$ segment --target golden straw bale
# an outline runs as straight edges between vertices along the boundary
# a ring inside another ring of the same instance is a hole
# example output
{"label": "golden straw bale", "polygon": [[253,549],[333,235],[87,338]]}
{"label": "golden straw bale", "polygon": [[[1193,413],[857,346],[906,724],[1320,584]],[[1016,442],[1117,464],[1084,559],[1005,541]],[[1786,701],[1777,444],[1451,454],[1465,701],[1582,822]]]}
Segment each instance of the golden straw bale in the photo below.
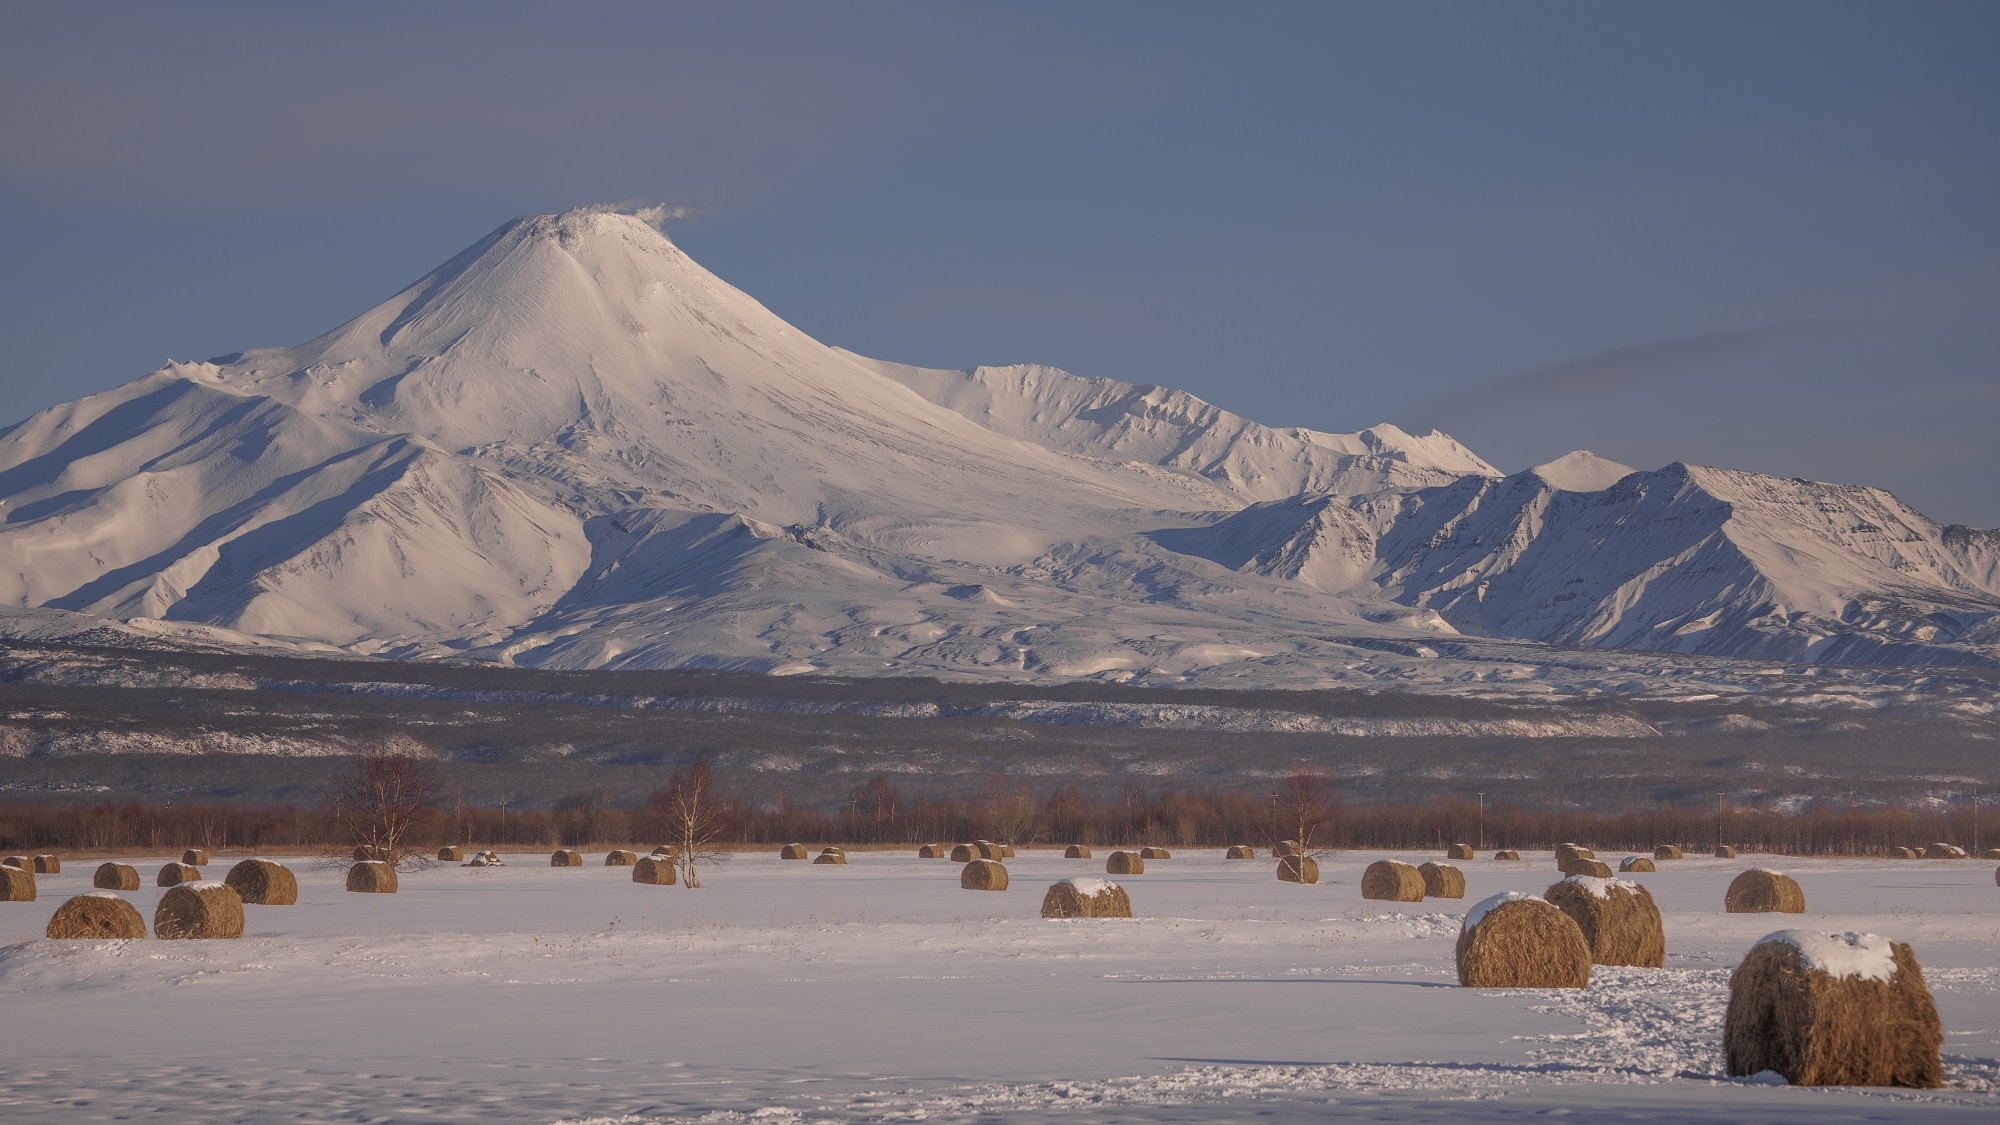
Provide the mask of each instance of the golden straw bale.
{"label": "golden straw bale", "polygon": [[162,887],[170,887],[189,882],[200,881],[202,872],[186,863],[171,862],[163,865],[157,877],[156,885]]}
{"label": "golden straw bale", "polygon": [[1660,911],[1646,888],[1631,881],[1573,875],[1550,887],[1543,897],[1577,923],[1595,964],[1662,967],[1666,940]]}
{"label": "golden straw bale", "polygon": [[35,878],[32,872],[13,865],[0,865],[0,902],[23,902],[34,901],[37,896],[37,887]]}
{"label": "golden straw bale", "polygon": [[677,881],[677,867],[673,858],[651,855],[639,858],[632,866],[632,882],[650,885],[674,885]]}
{"label": "golden straw bale", "polygon": [[603,866],[632,866],[639,858],[634,851],[615,849],[607,852],[603,862]]}
{"label": "golden straw bale", "polygon": [[848,861],[843,851],[828,848],[811,861],[815,864],[838,865],[847,865]]}
{"label": "golden straw bale", "polygon": [[1421,901],[1424,896],[1425,882],[1422,874],[1416,867],[1396,861],[1382,860],[1373,863],[1365,870],[1361,882],[1363,898],[1379,900],[1413,902]]}
{"label": "golden straw bale", "polygon": [[1317,884],[1319,877],[1319,868],[1315,860],[1308,856],[1298,855],[1285,857],[1279,860],[1276,870],[1276,878],[1281,881],[1303,884]]}
{"label": "golden straw bale", "polygon": [[583,858],[580,851],[573,849],[560,849],[552,853],[551,860],[551,867],[568,867],[579,868],[583,866]]}
{"label": "golden straw bale", "polygon": [[1560,909],[1533,895],[1510,891],[1479,902],[1466,914],[1456,946],[1456,965],[1462,987],[1522,988],[1586,988],[1592,965],[1590,949],[1576,923]]}
{"label": "golden straw bale", "polygon": [[1418,871],[1423,880],[1425,897],[1459,899],[1465,898],[1465,880],[1461,869],[1453,865],[1428,862],[1419,866]]}
{"label": "golden straw bale", "polygon": [[180,862],[189,866],[198,867],[207,865],[210,861],[209,853],[204,849],[190,848],[185,850]]}
{"label": "golden straw bale", "polygon": [[1074,859],[1092,859],[1093,855],[1091,848],[1081,844],[1072,844],[1065,849],[1065,858]]}
{"label": "golden straw bale", "polygon": [[1236,860],[1245,860],[1257,858],[1255,849],[1247,845],[1230,846],[1225,853],[1225,859]]}
{"label": "golden straw bale", "polygon": [[1945,842],[1935,842],[1927,846],[1924,854],[1927,859],[1962,859],[1969,858],[1967,853],[1964,849]]}
{"label": "golden straw bale", "polygon": [[1628,856],[1622,860],[1619,866],[1619,872],[1653,872],[1657,870],[1656,866],[1652,859],[1641,856]]}
{"label": "golden straw bale", "polygon": [[260,858],[244,859],[232,867],[223,881],[236,892],[243,903],[263,905],[295,905],[298,897],[298,888],[294,873],[283,865]]}
{"label": "golden straw bale", "polygon": [[1133,917],[1129,897],[1123,888],[1106,880],[1083,878],[1061,881],[1051,886],[1045,895],[1040,914],[1045,918],[1128,918]]}
{"label": "golden straw bale", "polygon": [[963,863],[982,858],[979,848],[976,844],[957,844],[951,851],[949,857],[952,862]]}
{"label": "golden straw bale", "polygon": [[1016,849],[1014,845],[1008,844],[1002,844],[998,846],[1001,859],[1016,857]]}
{"label": "golden straw bale", "polygon": [[918,858],[927,859],[939,859],[946,858],[949,853],[941,844],[924,844],[918,850]]}
{"label": "golden straw bale", "polygon": [[1592,859],[1596,858],[1593,850],[1568,842],[1557,845],[1555,856],[1559,868],[1577,859]]}
{"label": "golden straw bale", "polygon": [[1727,913],[1755,913],[1766,912],[1803,913],[1806,908],[1805,898],[1797,881],[1782,873],[1765,869],[1751,869],[1741,873],[1732,882],[1726,892],[1725,907]]}
{"label": "golden straw bale", "polygon": [[1910,947],[1872,934],[1834,934],[1794,930],[1769,935],[1752,948],[1732,976],[1724,1033],[1725,1066],[1731,1077],[1774,1071],[1794,1085],[1933,1087],[1941,1085],[1942,1023]]}
{"label": "golden straw bale", "polygon": [[1286,840],[1280,842],[1271,849],[1272,858],[1283,858],[1287,856],[1303,854],[1303,847],[1298,841]]}
{"label": "golden straw bale", "polygon": [[974,846],[978,853],[976,858],[998,861],[1004,858],[1003,846],[993,842],[981,840],[975,841]]}
{"label": "golden straw bale", "polygon": [[1472,845],[1461,843],[1456,843],[1449,846],[1447,850],[1447,858],[1454,860],[1471,860],[1476,858]]}
{"label": "golden straw bale", "polygon": [[346,890],[355,893],[374,893],[391,894],[398,893],[399,886],[396,867],[384,861],[366,861],[349,866],[346,879]]}
{"label": "golden straw bale", "polygon": [[32,873],[34,868],[31,857],[19,855],[0,858],[0,866],[7,866]]}
{"label": "golden straw bale", "polygon": [[356,845],[351,852],[351,859],[356,862],[364,862],[382,858],[379,854],[377,849],[366,845]]}
{"label": "golden straw bale", "polygon": [[1737,857],[1737,849],[1732,845],[1720,844],[1716,846],[1713,854],[1714,858],[1732,859]]}
{"label": "golden straw bale", "polygon": [[1892,858],[1909,859],[1918,858],[1918,853],[1913,849],[1905,847],[1894,847],[1889,850],[1889,854]]}
{"label": "golden straw bale", "polygon": [[1987,859],[2000,859],[2000,848],[1988,848],[1981,853],[1981,857]]}
{"label": "golden straw bale", "polygon": [[784,860],[804,860],[809,858],[809,849],[803,844],[794,843],[785,845],[781,849],[780,858]]}
{"label": "golden straw bale", "polygon": [[229,939],[243,937],[245,919],[242,901],[234,889],[220,881],[199,881],[177,885],[162,895],[156,908],[153,923],[154,937],[161,939]]}
{"label": "golden straw bale", "polygon": [[1167,849],[1162,847],[1143,847],[1140,852],[1141,859],[1158,859],[1163,860],[1172,858],[1171,852]]}
{"label": "golden straw bale", "polygon": [[1518,850],[1508,849],[1500,849],[1494,855],[1494,860],[1499,861],[1520,861],[1521,857]]}
{"label": "golden straw bale", "polygon": [[446,845],[439,848],[436,858],[439,862],[462,862],[464,858],[463,847]]}
{"label": "golden straw bale", "polygon": [[649,854],[656,856],[671,855],[677,855],[678,851],[677,847],[673,845],[660,845],[653,849]]}
{"label": "golden straw bale", "polygon": [[60,873],[61,865],[60,858],[52,854],[36,855],[33,860],[33,872],[37,874],[53,874]]}
{"label": "golden straw bale", "polygon": [[119,890],[138,890],[141,884],[139,873],[133,866],[114,862],[106,862],[98,867],[93,876],[93,886],[100,889]]}
{"label": "golden straw bale", "polygon": [[1144,859],[1137,853],[1124,850],[1115,850],[1107,859],[1106,870],[1107,874],[1116,874],[1131,875],[1144,873]]}
{"label": "golden straw bale", "polygon": [[1576,858],[1563,865],[1562,871],[1565,876],[1582,875],[1608,879],[1614,875],[1612,869],[1602,861],[1590,858]]}
{"label": "golden straw bale", "polygon": [[1000,891],[1008,889],[1009,875],[1005,865],[995,860],[980,859],[967,862],[961,872],[961,885],[962,889]]}
{"label": "golden straw bale", "polygon": [[1657,860],[1678,860],[1684,858],[1683,850],[1678,846],[1666,844],[1655,847],[1653,858]]}
{"label": "golden straw bale", "polygon": [[103,892],[92,892],[74,896],[57,909],[46,927],[46,938],[62,940],[142,939],[146,937],[145,919],[132,904],[116,895]]}

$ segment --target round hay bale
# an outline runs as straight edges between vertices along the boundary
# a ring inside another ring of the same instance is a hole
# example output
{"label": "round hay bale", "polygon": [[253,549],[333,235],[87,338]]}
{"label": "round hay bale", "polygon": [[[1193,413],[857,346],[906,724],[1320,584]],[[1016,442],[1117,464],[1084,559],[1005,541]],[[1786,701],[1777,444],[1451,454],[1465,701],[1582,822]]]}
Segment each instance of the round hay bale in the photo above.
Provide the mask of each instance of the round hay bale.
{"label": "round hay bale", "polygon": [[10,865],[0,865],[0,902],[23,902],[34,901],[37,896],[36,880],[32,872]]}
{"label": "round hay bale", "polygon": [[1072,859],[1089,859],[1094,858],[1090,847],[1080,844],[1072,844],[1065,849],[1065,858]]}
{"label": "round hay bale", "polygon": [[355,893],[370,893],[393,894],[399,891],[396,868],[385,861],[365,861],[352,865],[348,870],[346,880],[346,890]]}
{"label": "round hay bale", "polygon": [[1002,846],[990,841],[977,841],[973,844],[978,853],[976,858],[998,861],[1004,858]]}
{"label": "round hay bale", "polygon": [[73,897],[56,910],[46,927],[46,937],[59,940],[142,939],[146,937],[146,925],[143,917],[133,905],[117,895],[103,892],[90,892]]}
{"label": "round hay bale", "polygon": [[60,873],[61,865],[59,857],[49,854],[34,856],[32,871],[37,874],[53,874]]}
{"label": "round hay bale", "polygon": [[1133,916],[1128,895],[1122,887],[1106,880],[1090,878],[1077,878],[1061,881],[1051,886],[1046,893],[1040,915],[1045,918],[1129,918]]}
{"label": "round hay bale", "polygon": [[652,855],[639,858],[632,866],[632,882],[650,885],[674,885],[677,881],[677,866],[672,858]]}
{"label": "round hay bale", "polygon": [[1303,853],[1303,847],[1298,841],[1286,840],[1279,843],[1272,848],[1271,852],[1272,858],[1282,858],[1293,855],[1297,855]]}
{"label": "round hay bale", "polygon": [[1664,844],[1655,847],[1653,858],[1657,860],[1678,860],[1684,858],[1683,850],[1679,846]]}
{"label": "round hay bale", "polygon": [[1911,859],[1918,858],[1918,853],[1913,849],[1905,847],[1894,847],[1889,850],[1889,854],[1892,858],[1907,859]]}
{"label": "round hay bale", "polygon": [[1319,877],[1319,869],[1315,860],[1308,856],[1298,855],[1285,857],[1279,860],[1276,870],[1276,878],[1281,881],[1303,884],[1317,884]]}
{"label": "round hay bale", "polygon": [[974,844],[958,844],[952,850],[949,857],[952,862],[965,863],[978,859],[985,858],[980,852],[978,845]]}
{"label": "round hay bale", "polygon": [[100,889],[119,890],[138,890],[141,884],[139,873],[133,866],[114,862],[106,862],[98,867],[93,876],[93,886]]}
{"label": "round hay bale", "polygon": [[0,866],[6,866],[33,873],[33,861],[29,856],[16,855],[0,859]]}
{"label": "round hay bale", "polygon": [[224,883],[235,891],[243,903],[262,905],[295,905],[298,897],[298,888],[294,873],[283,865],[260,858],[244,859],[232,867],[225,877]]}
{"label": "round hay bale", "polygon": [[2000,859],[2000,848],[1988,848],[1981,853],[1981,857],[1987,859]]}
{"label": "round hay bale", "polygon": [[1737,850],[1733,845],[1721,844],[1716,847],[1713,854],[1714,858],[1730,859],[1737,858]]}
{"label": "round hay bale", "polygon": [[156,885],[160,887],[169,887],[201,880],[201,872],[196,868],[185,863],[169,862],[162,867],[156,878]]}
{"label": "round hay bale", "polygon": [[1452,865],[1427,862],[1417,868],[1424,884],[1425,897],[1459,899],[1465,898],[1465,880],[1461,870]]}
{"label": "round hay bale", "polygon": [[210,861],[209,853],[206,849],[190,848],[185,850],[180,862],[188,866],[199,867],[207,865]]}
{"label": "round hay bale", "polygon": [[1457,843],[1449,846],[1447,850],[1447,858],[1454,860],[1472,860],[1476,858],[1472,845],[1461,843]]}
{"label": "round hay bale", "polygon": [[1589,858],[1576,858],[1563,865],[1562,871],[1565,877],[1580,875],[1602,878],[1611,878],[1614,874],[1609,866],[1601,861]]}
{"label": "round hay bale", "polygon": [[[1969,858],[1968,854],[1964,849],[1945,842],[1935,842],[1927,846],[1925,853],[1925,858],[1934,859],[1962,859]],[[39,865],[39,856],[37,861]]]}
{"label": "round hay bale", "polygon": [[1255,849],[1247,845],[1230,846],[1225,852],[1225,859],[1234,860],[1247,860],[1257,858]]}
{"label": "round hay bale", "polygon": [[1653,860],[1642,856],[1628,856],[1622,860],[1619,866],[1619,872],[1655,872],[1657,868]]}
{"label": "round hay bale", "polygon": [[1010,844],[1002,844],[998,846],[1000,855],[999,858],[1014,858],[1016,855],[1016,847]]}
{"label": "round hay bale", "polygon": [[603,866],[633,866],[639,858],[636,853],[628,850],[610,850],[606,855],[603,862]]}
{"label": "round hay bale", "polygon": [[229,939],[243,937],[245,919],[242,901],[234,889],[220,881],[199,881],[177,885],[163,894],[154,912],[153,935],[160,939]]}
{"label": "round hay bale", "polygon": [[1502,849],[1496,851],[1493,858],[1497,861],[1520,861],[1521,857],[1517,850],[1509,849]]}
{"label": "round hay bale", "polygon": [[838,855],[844,858],[846,854],[843,847],[837,846],[827,846],[822,849],[820,854],[825,855]]}
{"label": "round hay bale", "polygon": [[1794,1085],[1883,1086],[1934,1088],[1941,1084],[1942,1023],[1910,947],[1875,935],[1788,930],[1769,935],[1752,948],[1733,974],[1724,1032],[1726,1073],[1739,1077],[1773,1070]]}
{"label": "round hay bale", "polygon": [[437,853],[437,860],[443,862],[462,862],[464,858],[464,851],[461,846],[441,846]]}
{"label": "round hay bale", "polygon": [[1107,858],[1106,873],[1117,875],[1132,875],[1145,873],[1144,859],[1137,853],[1124,850],[1116,850]]}
{"label": "round hay bale", "polygon": [[1645,887],[1629,881],[1573,875],[1550,887],[1543,897],[1573,920],[1583,935],[1595,964],[1662,968],[1665,946],[1663,923],[1657,906]]}
{"label": "round hay bale", "polygon": [[962,889],[996,891],[1005,891],[1009,884],[1009,875],[1004,865],[996,860],[979,859],[967,862],[961,872],[960,882]]}
{"label": "round hay bale", "polygon": [[1167,849],[1162,847],[1143,847],[1139,854],[1142,859],[1155,859],[1164,860],[1172,858],[1171,852]]}
{"label": "round hay bale", "polygon": [[784,860],[805,860],[809,858],[809,850],[804,844],[793,843],[782,846],[780,854],[780,858]]}
{"label": "round hay bale", "polygon": [[827,849],[812,860],[813,864],[840,865],[848,865],[848,860],[844,853],[833,849]]}
{"label": "round hay bale", "polygon": [[1741,873],[1732,882],[1726,892],[1725,907],[1727,913],[1755,913],[1766,912],[1803,913],[1806,908],[1805,898],[1797,882],[1785,874],[1765,869],[1751,869]]}
{"label": "round hay bale", "polygon": [[560,849],[552,853],[550,866],[559,868],[578,867],[584,866],[581,852],[573,849]]}
{"label": "round hay bale", "polygon": [[366,862],[380,858],[375,848],[365,845],[356,845],[351,852],[351,859],[356,862]]}
{"label": "round hay bale", "polygon": [[1593,850],[1571,843],[1566,842],[1558,845],[1555,855],[1557,865],[1560,867],[1577,859],[1592,859],[1596,858]]}
{"label": "round hay bale", "polygon": [[924,844],[918,850],[918,858],[927,859],[939,859],[946,858],[949,853],[941,844]]}
{"label": "round hay bale", "polygon": [[649,854],[655,856],[659,856],[678,855],[678,847],[671,845],[662,845],[653,849]]}
{"label": "round hay bale", "polygon": [[1361,882],[1362,895],[1366,899],[1393,901],[1415,902],[1423,900],[1425,884],[1423,876],[1416,867],[1397,861],[1381,860],[1373,863],[1365,870]]}
{"label": "round hay bale", "polygon": [[1540,898],[1512,890],[1479,902],[1465,916],[1456,947],[1456,965],[1462,987],[1521,988],[1585,988],[1588,983],[1592,964],[1590,949],[1577,925],[1567,914]]}

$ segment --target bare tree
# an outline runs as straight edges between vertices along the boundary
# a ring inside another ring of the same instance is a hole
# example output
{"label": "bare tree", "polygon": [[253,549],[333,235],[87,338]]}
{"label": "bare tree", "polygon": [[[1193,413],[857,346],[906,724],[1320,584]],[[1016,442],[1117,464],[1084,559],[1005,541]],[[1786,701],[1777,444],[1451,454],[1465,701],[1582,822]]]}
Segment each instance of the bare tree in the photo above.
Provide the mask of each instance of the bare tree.
{"label": "bare tree", "polygon": [[698,865],[727,861],[729,854],[716,843],[724,824],[725,805],[709,763],[698,761],[686,768],[674,771],[665,787],[654,791],[651,800],[655,815],[664,825],[668,841],[679,851],[677,861],[683,885],[690,888],[699,887]]}
{"label": "bare tree", "polygon": [[434,763],[407,750],[378,747],[355,756],[353,774],[331,794],[331,816],[337,832],[380,859],[399,866],[416,855],[413,844],[435,814],[445,783]]}
{"label": "bare tree", "polygon": [[1282,779],[1273,795],[1270,833],[1273,846],[1290,839],[1298,844],[1300,854],[1317,860],[1330,851],[1316,843],[1313,837],[1330,835],[1331,824],[1338,802],[1332,787],[1320,772],[1299,768]]}

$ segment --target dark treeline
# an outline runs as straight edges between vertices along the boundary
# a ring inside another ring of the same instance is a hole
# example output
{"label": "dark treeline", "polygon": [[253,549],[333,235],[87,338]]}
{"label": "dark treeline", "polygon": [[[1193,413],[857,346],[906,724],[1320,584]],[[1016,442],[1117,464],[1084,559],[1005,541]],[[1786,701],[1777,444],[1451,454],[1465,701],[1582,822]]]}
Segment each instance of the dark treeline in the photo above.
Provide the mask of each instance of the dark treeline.
{"label": "dark treeline", "polygon": [[[1492,848],[1548,848],[1566,840],[1601,849],[1641,851],[1665,842],[1707,851],[1720,840],[1749,851],[1804,855],[1879,855],[1894,847],[1945,841],[1976,849],[2000,843],[2000,825],[1980,825],[1973,807],[1898,808],[1819,805],[1803,810],[1658,808],[1612,813],[1496,807],[1481,811],[1474,803],[1445,797],[1418,804],[1344,805],[1330,797],[1310,812],[1313,847],[1434,851],[1457,841]],[[1065,788],[1038,796],[994,782],[981,796],[953,800],[909,799],[880,777],[857,787],[837,812],[786,800],[762,806],[725,798],[718,843],[747,845],[787,843],[903,844],[987,839],[1018,844],[1149,844],[1191,846],[1260,845],[1296,836],[1300,812],[1252,795],[1209,791],[1146,793],[1131,788],[1121,798],[1096,799]],[[166,804],[129,800],[91,805],[53,802],[0,804],[0,850],[61,849],[316,848],[347,843],[329,810],[202,803]],[[566,798],[551,810],[469,806],[448,800],[429,812],[424,843],[552,847],[656,842],[665,835],[663,813],[657,803],[621,808],[603,789]]]}

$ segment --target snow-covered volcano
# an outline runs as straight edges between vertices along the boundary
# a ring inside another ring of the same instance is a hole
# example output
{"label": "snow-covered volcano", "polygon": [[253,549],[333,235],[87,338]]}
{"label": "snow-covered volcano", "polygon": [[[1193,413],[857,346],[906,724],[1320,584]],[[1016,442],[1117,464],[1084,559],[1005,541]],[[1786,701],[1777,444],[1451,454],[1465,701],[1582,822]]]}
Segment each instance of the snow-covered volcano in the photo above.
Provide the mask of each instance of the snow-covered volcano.
{"label": "snow-covered volcano", "polygon": [[1383,648],[1428,661],[1442,636],[1476,658],[1480,636],[1630,649],[1855,661],[1991,663],[2000,648],[2000,535],[1934,524],[1881,492],[1677,466],[1643,474],[1581,452],[1509,479],[1453,440],[1380,425],[1350,435],[1261,426],[1183,393],[1028,366],[939,372],[874,361],[817,342],[705,270],[640,219],[581,210],[513,221],[397,296],[311,343],[169,366],[120,388],[43,412],[0,434],[0,603],[113,619],[154,633],[244,636],[408,657],[463,655],[566,667],[697,665],[838,673],[1085,676],[1262,684],[1376,677]]}

